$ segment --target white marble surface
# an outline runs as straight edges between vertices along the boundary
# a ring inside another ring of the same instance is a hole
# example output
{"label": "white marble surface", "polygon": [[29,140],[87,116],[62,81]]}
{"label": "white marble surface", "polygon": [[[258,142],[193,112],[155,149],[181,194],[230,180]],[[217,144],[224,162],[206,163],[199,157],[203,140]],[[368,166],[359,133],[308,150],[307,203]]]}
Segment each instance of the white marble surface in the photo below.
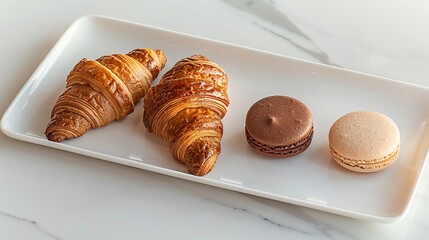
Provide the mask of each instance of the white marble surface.
{"label": "white marble surface", "polygon": [[[0,239],[259,239],[425,239],[429,234],[429,190],[425,176],[409,213],[403,220],[390,224],[371,223],[198,184],[78,155],[14,140],[0,133]],[[429,19],[429,4],[422,0],[409,2],[401,1],[341,1],[337,0],[311,1],[307,0],[283,1],[278,0],[256,1],[227,0],[223,1],[158,1],[60,1],[46,0],[42,1],[4,0],[0,9],[0,48],[2,55],[0,59],[0,113],[4,112],[16,94],[61,35],[72,22],[83,15],[96,14],[110,16],[299,58],[334,65],[429,87],[429,34],[426,30]]]}

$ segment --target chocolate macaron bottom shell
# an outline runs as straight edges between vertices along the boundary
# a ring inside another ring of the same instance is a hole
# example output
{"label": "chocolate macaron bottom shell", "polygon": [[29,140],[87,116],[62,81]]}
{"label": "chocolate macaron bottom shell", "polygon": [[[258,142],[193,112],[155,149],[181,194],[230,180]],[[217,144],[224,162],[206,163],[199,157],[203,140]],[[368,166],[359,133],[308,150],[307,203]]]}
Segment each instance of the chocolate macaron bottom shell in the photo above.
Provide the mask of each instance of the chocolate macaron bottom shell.
{"label": "chocolate macaron bottom shell", "polygon": [[347,169],[355,172],[366,173],[377,172],[385,169],[389,167],[398,158],[400,146],[398,146],[395,151],[388,155],[384,157],[379,159],[369,160],[354,160],[342,157],[335,150],[331,148],[330,150],[332,157],[338,164]]}
{"label": "chocolate macaron bottom shell", "polygon": [[293,144],[285,146],[272,146],[262,143],[258,141],[250,135],[246,128],[245,130],[246,138],[248,143],[256,152],[269,157],[274,158],[289,158],[300,154],[306,150],[310,145],[312,140],[313,134],[313,127],[310,132],[306,137],[299,141]]}

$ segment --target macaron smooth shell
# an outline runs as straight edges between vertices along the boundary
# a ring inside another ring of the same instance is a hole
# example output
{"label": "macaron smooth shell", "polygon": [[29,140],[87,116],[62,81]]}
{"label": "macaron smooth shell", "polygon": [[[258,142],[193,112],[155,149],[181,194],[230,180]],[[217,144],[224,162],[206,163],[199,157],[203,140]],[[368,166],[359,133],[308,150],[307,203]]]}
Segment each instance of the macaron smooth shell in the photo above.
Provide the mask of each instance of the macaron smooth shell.
{"label": "macaron smooth shell", "polygon": [[249,145],[259,153],[270,157],[279,158],[285,158],[294,156],[300,154],[308,148],[311,142],[313,134],[313,121],[310,109],[302,102],[294,98],[286,96],[269,96],[258,101],[251,106],[246,115],[245,130],[246,138]]}
{"label": "macaron smooth shell", "polygon": [[382,170],[388,167],[398,158],[400,146],[400,132],[395,122],[387,116],[381,113],[370,111],[359,111],[346,114],[334,122],[329,132],[329,144],[331,155],[336,162],[347,169],[357,172],[374,172]]}

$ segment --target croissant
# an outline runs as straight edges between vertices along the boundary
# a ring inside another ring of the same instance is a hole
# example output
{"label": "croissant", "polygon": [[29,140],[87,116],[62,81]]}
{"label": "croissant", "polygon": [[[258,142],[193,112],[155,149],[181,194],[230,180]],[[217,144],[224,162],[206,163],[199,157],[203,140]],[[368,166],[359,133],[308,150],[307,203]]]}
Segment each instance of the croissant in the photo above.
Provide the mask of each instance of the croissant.
{"label": "croissant", "polygon": [[221,140],[223,133],[222,119],[226,114],[229,101],[227,92],[228,78],[224,70],[217,64],[200,55],[196,55],[180,60],[163,76],[158,84],[150,88],[144,99],[144,110],[143,121],[146,128],[169,143],[171,153],[175,159],[186,165],[188,172],[195,175],[202,176],[210,172],[214,166],[221,151]]}
{"label": "croissant", "polygon": [[134,106],[146,93],[150,87],[153,79],[156,78],[159,73],[165,65],[166,58],[162,50],[142,49],[136,49],[126,54],[114,54],[100,57],[94,61],[84,58],[73,68],[67,77],[66,89],[59,97],[52,110],[51,119],[47,126],[45,133],[48,140],[59,142],[81,136],[92,128],[97,128],[108,124],[115,120],[121,119],[134,111]]}

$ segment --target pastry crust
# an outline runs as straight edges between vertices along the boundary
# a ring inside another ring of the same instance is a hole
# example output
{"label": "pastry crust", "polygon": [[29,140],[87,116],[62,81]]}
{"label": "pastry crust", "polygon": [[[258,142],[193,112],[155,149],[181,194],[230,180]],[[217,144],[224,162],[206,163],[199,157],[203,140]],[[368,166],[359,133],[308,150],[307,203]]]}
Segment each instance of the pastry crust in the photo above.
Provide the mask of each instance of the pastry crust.
{"label": "pastry crust", "polygon": [[145,95],[149,88],[153,79],[165,65],[166,58],[163,52],[159,50],[145,49],[136,49],[127,54],[114,54],[100,57],[96,60],[82,59],[71,71],[67,77],[67,82],[65,91],[61,94],[54,106],[51,115],[51,121],[49,122],[45,132],[46,136],[49,140],[59,142],[64,140],[78,137],[82,135],[92,128],[96,128],[107,125],[113,121],[124,118],[134,110],[134,105]]}
{"label": "pastry crust", "polygon": [[221,120],[226,114],[229,101],[227,91],[228,79],[224,70],[217,64],[200,55],[196,55],[182,59],[176,63],[162,78],[159,84],[150,89],[144,100],[144,113],[143,122],[147,129],[159,136],[170,144],[171,153],[176,159],[187,166],[189,172],[195,175],[206,175],[214,166],[221,149],[220,143],[223,132],[223,126]]}

